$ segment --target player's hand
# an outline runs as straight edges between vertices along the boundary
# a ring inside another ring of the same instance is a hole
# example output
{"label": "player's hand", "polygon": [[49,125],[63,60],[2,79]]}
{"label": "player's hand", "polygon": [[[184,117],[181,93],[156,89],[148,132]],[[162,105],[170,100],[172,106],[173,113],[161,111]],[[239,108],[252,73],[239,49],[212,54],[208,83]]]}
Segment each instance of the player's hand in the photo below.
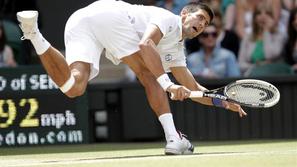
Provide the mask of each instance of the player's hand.
{"label": "player's hand", "polygon": [[247,115],[247,113],[242,109],[240,105],[230,102],[224,101],[222,101],[224,108],[235,112],[238,112],[240,117],[248,116]]}
{"label": "player's hand", "polygon": [[170,98],[173,100],[178,100],[182,101],[190,96],[191,91],[185,87],[180,85],[176,85],[174,84],[170,86],[167,90],[170,94]]}

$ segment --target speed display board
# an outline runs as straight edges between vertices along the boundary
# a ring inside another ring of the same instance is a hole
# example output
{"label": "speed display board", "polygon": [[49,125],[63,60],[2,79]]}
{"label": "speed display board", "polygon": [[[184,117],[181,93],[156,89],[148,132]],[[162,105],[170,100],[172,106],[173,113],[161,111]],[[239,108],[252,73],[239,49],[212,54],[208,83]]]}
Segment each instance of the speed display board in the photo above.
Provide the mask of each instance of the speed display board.
{"label": "speed display board", "polygon": [[44,145],[67,144],[89,143],[88,130],[88,108],[86,96],[82,96],[78,98],[71,99],[64,95],[45,72],[41,66],[29,66],[31,67],[9,68],[0,69],[0,147],[22,146],[31,145]]}

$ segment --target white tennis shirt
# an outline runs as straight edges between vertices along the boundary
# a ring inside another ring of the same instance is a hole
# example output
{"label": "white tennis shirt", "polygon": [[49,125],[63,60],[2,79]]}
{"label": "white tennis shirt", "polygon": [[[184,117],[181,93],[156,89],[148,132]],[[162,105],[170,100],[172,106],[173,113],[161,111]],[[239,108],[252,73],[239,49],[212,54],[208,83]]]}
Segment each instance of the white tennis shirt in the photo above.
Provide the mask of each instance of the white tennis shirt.
{"label": "white tennis shirt", "polygon": [[76,61],[86,62],[91,64],[91,70],[90,79],[94,78],[99,72],[99,64],[101,53],[105,49],[105,56],[115,64],[119,64],[121,61],[120,59],[139,51],[139,43],[147,27],[152,24],[157,25],[163,34],[163,37],[157,46],[157,49],[161,57],[162,64],[165,71],[169,72],[171,67],[182,66],[186,66],[185,54],[184,53],[182,37],[181,20],[180,16],[174,14],[164,9],[152,6],[132,5],[123,1],[107,0],[101,0],[93,3],[86,7],[79,10],[72,14],[66,24],[65,31],[66,61],[70,64]]}

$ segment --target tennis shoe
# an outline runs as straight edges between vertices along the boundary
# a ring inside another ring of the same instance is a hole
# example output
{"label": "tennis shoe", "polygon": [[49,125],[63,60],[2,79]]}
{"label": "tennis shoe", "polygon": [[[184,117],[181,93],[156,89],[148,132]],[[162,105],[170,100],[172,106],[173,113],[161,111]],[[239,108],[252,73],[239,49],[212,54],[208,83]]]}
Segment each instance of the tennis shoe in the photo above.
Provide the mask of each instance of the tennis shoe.
{"label": "tennis shoe", "polygon": [[167,142],[165,149],[165,154],[168,155],[186,155],[193,154],[194,150],[194,147],[186,137],[187,136],[178,131],[179,137],[173,136],[169,136],[169,140]]}
{"label": "tennis shoe", "polygon": [[20,11],[22,12],[17,12],[17,19],[20,23],[19,25],[23,33],[23,37],[22,35],[21,40],[29,39],[30,40],[34,38],[39,32],[37,21],[38,19],[38,11]]}

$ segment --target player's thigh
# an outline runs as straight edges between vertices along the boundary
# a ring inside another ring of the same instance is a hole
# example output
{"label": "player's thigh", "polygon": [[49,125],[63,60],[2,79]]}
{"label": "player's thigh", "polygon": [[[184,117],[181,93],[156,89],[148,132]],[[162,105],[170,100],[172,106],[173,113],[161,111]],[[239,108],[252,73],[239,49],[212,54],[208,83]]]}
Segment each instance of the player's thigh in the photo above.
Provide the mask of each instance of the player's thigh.
{"label": "player's thigh", "polygon": [[121,59],[123,63],[124,63],[129,66],[131,70],[135,73],[139,80],[140,79],[141,81],[148,80],[154,80],[154,78],[153,74],[149,71],[144,62],[139,52],[139,51],[127,56],[126,56]]}
{"label": "player's thigh", "polygon": [[140,39],[139,35],[135,29],[135,25],[131,23],[132,21],[128,18],[130,17],[127,12],[123,12],[122,10],[114,11],[107,11],[97,16],[101,19],[95,22],[95,23],[98,28],[94,30],[93,34],[94,34],[96,39],[101,43],[106,50],[107,56],[112,59],[114,63],[117,62],[123,58],[136,52],[139,51],[139,46]]}

